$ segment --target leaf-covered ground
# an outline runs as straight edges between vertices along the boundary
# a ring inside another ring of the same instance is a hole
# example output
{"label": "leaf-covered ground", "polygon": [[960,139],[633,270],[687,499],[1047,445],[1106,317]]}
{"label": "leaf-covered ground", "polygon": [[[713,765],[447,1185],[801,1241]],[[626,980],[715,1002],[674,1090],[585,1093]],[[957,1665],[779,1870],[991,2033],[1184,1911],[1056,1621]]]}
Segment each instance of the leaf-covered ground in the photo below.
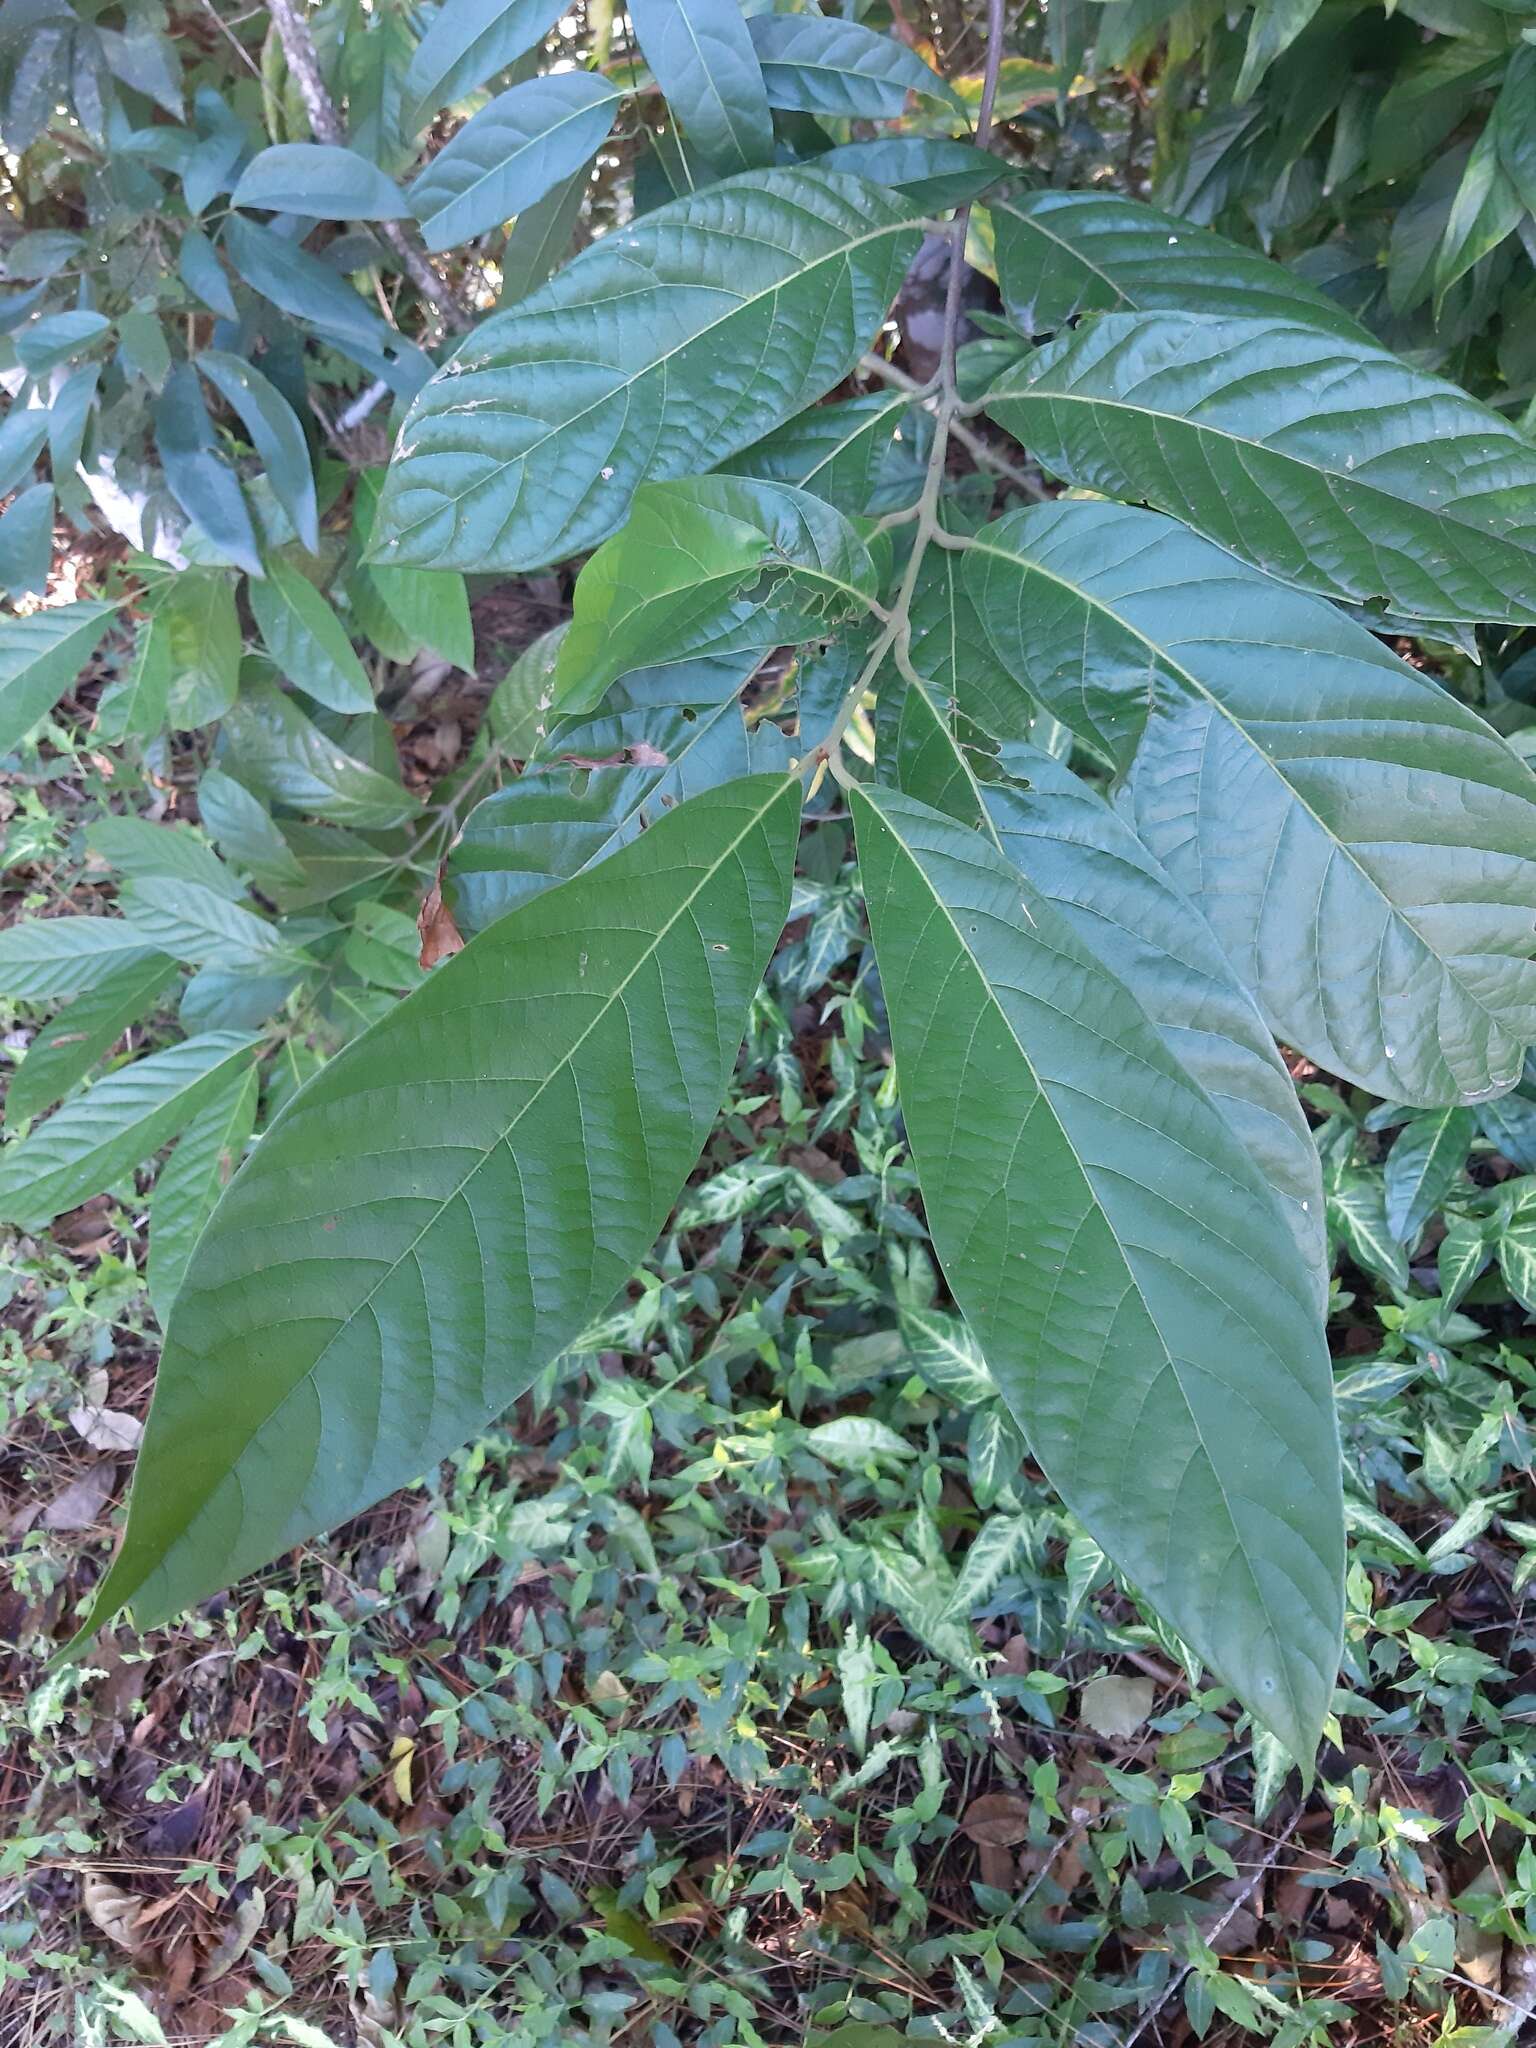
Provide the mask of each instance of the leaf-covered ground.
{"label": "leaf-covered ground", "polygon": [[[571,1376],[536,1390],[494,1435],[316,1548],[143,1643],[119,1627],[84,1669],[46,1677],[42,1659],[107,1560],[155,1362],[139,1189],[129,1180],[36,1239],[0,1246],[6,1422],[1,1511],[8,1543],[0,1778],[0,2043],[597,2044],[895,2048],[896,2043],[1385,2042],[1513,2043],[1536,2011],[1536,1692],[1530,1588],[1536,1551],[1536,1347],[1528,1241],[1511,1229],[1455,1309],[1441,1237],[1508,1211],[1536,1101],[1435,1134],[1306,1070],[1300,1075],[1330,1178],[1339,1251],[1331,1326],[1353,1500],[1347,1663],[1318,1782],[1307,1790],[1113,1580],[1030,1467],[937,1280],[916,1201],[842,819],[831,813],[806,836],[801,889],[726,1112],[668,1234]],[[81,886],[69,858],[74,814],[98,796],[81,753],[55,788],[20,787],[5,825],[15,898]]]}

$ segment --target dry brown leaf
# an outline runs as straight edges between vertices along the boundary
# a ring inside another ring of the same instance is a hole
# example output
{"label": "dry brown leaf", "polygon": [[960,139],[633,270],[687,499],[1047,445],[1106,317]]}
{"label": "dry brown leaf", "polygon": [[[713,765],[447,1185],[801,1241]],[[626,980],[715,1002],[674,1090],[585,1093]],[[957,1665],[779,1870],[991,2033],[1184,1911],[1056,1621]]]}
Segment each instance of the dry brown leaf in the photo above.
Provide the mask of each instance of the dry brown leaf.
{"label": "dry brown leaf", "polygon": [[39,1519],[43,1528],[55,1532],[75,1532],[90,1529],[97,1524],[102,1510],[115,1488],[119,1467],[110,1459],[101,1459],[86,1468],[81,1475],[64,1488],[43,1507]]}
{"label": "dry brown leaf", "polygon": [[137,1418],[125,1412],[103,1407],[83,1404],[69,1411],[69,1421],[78,1434],[93,1448],[106,1452],[131,1452],[136,1451],[143,1433],[143,1425]]}
{"label": "dry brown leaf", "polygon": [[82,1886],[82,1906],[88,1918],[110,1940],[131,1954],[139,1954],[144,1944],[144,1937],[138,1924],[146,1903],[141,1896],[124,1891],[109,1879],[94,1872],[86,1873]]}
{"label": "dry brown leaf", "polygon": [[1141,1727],[1150,1714],[1154,1703],[1155,1689],[1151,1679],[1108,1675],[1091,1681],[1083,1687],[1079,1705],[1082,1720],[1099,1735],[1112,1740],[1124,1739]]}
{"label": "dry brown leaf", "polygon": [[419,964],[426,971],[464,948],[465,941],[442,898],[440,884],[434,883],[423,902],[417,921],[420,940]]}
{"label": "dry brown leaf", "polygon": [[259,1888],[254,1888],[235,1909],[233,1921],[205,1961],[198,1981],[205,1987],[223,1977],[246,1952],[261,1927],[265,1912],[265,1893]]}
{"label": "dry brown leaf", "polygon": [[1001,1790],[981,1795],[970,1803],[960,1823],[961,1830],[972,1842],[1006,1848],[1026,1840],[1029,1832],[1030,1801],[1018,1792]]}

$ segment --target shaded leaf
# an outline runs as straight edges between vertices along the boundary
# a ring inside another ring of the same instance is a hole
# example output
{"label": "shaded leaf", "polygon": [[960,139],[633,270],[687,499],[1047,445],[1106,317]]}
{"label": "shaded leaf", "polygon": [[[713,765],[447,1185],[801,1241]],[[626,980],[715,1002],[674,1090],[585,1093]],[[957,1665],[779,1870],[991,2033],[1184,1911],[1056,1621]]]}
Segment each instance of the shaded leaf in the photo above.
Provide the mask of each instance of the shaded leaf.
{"label": "shaded leaf", "polygon": [[126,1029],[151,1013],[177,979],[177,962],[163,954],[139,950],[123,956],[89,992],[78,996],[38,1030],[22,1060],[8,1081],[5,1103],[6,1121],[13,1124],[36,1115],[59,1100],[115,1045]]}
{"label": "shaded leaf", "polygon": [[319,703],[341,713],[371,712],[375,706],[371,683],[342,623],[322,595],[297,567],[276,557],[269,563],[266,581],[250,586],[248,597],[261,639],[278,670]]}
{"label": "shaded leaf", "polygon": [[734,173],[770,163],[773,155],[773,128],[761,67],[737,0],[633,0],[628,9],[634,31],[653,76],[693,144],[720,174]]}
{"label": "shaded leaf", "polygon": [[77,679],[100,643],[117,607],[107,602],[83,601],[42,609],[26,617],[0,619],[0,754],[9,753],[49,713]]}
{"label": "shaded leaf", "polygon": [[231,197],[231,205],[336,220],[388,220],[406,216],[411,212],[404,195],[390,178],[364,156],[341,145],[311,142],[272,145],[258,152],[244,168]]}
{"label": "shaded leaf", "polygon": [[435,154],[411,186],[410,197],[429,250],[447,250],[501,224],[536,203],[589,160],[609,132],[621,93],[598,73],[576,71],[542,76],[520,83],[487,104]]}

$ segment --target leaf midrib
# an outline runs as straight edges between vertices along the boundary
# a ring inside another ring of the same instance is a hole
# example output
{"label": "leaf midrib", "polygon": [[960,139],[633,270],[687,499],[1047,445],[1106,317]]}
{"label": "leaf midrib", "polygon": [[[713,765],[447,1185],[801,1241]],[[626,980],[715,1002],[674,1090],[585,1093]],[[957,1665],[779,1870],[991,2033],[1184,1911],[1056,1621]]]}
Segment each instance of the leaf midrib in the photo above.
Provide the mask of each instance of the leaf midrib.
{"label": "leaf midrib", "polygon": [[973,544],[976,551],[1040,576],[1116,622],[1144,648],[1156,664],[1172,672],[1229,724],[1302,812],[1311,819],[1325,839],[1344,858],[1393,919],[1399,920],[1496,1031],[1508,1036],[1505,1025],[1462,979],[1450,960],[1425,937],[1411,916],[1388,896],[1382,886],[1289,779],[1277,759],[1256,742],[1237,716],[1190,670],[1165,647],[1152,638],[1112,604],[1032,559],[977,539]]}
{"label": "leaf midrib", "polygon": [[[580,1033],[446,1197],[435,1208],[432,1216],[377,1278],[325,1340],[325,1344],[306,1370],[281,1391],[266,1412],[253,1423],[236,1454],[199,1498],[194,1509],[184,1519],[177,1535],[128,1591],[117,1595],[121,1605],[158,1569],[163,1570],[174,1553],[188,1538],[193,1523],[229,1472],[234,1471],[257,1434],[296,1392],[315,1377],[335,1343],[371,1305],[375,1295],[418,1249],[431,1230],[559,1076],[567,1068],[677,924],[691,911],[693,904],[773,808],[796,785],[791,777],[780,783],[708,866]],[[171,1331],[166,1332],[169,1352]]]}
{"label": "leaf midrib", "polygon": [[[885,823],[895,843],[952,932],[956,945],[980,984],[984,998],[1001,1021],[1086,1186],[1095,1209],[1105,1220],[1128,1280],[1160,1344],[1168,1369],[1172,1372],[1195,1439],[1221,1495],[1236,1553],[1241,1555],[1256,1602],[1275,1640],[1282,1640],[1280,1629],[1262,1592],[1249,1550],[1240,1530],[1224,1478],[1210,1452],[1198,1417],[1186,1391],[1176,1353],[1166,1336],[1084,1161],[1039,1073],[1021,1040],[984,967],[968,942],[953,914],[897,828],[872,799],[871,806]],[[1281,1663],[1293,1718],[1300,1724],[1302,1717],[1287,1664]]]}

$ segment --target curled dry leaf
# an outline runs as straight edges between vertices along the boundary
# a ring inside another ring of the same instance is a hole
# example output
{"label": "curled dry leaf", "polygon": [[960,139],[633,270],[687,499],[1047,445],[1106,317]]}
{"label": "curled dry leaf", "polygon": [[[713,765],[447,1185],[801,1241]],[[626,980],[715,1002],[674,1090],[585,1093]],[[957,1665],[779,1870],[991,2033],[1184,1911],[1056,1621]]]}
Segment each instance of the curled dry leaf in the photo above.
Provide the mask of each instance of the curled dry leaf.
{"label": "curled dry leaf", "polygon": [[82,1887],[82,1906],[88,1918],[111,1941],[131,1954],[138,1954],[144,1946],[145,1936],[139,1924],[146,1902],[141,1896],[124,1891],[110,1880],[93,1871],[85,1876]]}
{"label": "curled dry leaf", "polygon": [[423,902],[418,918],[418,930],[421,941],[419,963],[423,970],[429,970],[464,947],[465,941],[442,897],[440,885],[435,882]]}
{"label": "curled dry leaf", "polygon": [[199,1978],[200,1985],[207,1986],[222,1978],[247,1951],[261,1926],[265,1911],[265,1893],[259,1888],[254,1888],[235,1908],[232,1922],[206,1960]]}
{"label": "curled dry leaf", "polygon": [[106,1452],[131,1452],[137,1449],[143,1433],[143,1425],[137,1418],[123,1411],[83,1403],[69,1411],[69,1421],[78,1434],[93,1448]]}

